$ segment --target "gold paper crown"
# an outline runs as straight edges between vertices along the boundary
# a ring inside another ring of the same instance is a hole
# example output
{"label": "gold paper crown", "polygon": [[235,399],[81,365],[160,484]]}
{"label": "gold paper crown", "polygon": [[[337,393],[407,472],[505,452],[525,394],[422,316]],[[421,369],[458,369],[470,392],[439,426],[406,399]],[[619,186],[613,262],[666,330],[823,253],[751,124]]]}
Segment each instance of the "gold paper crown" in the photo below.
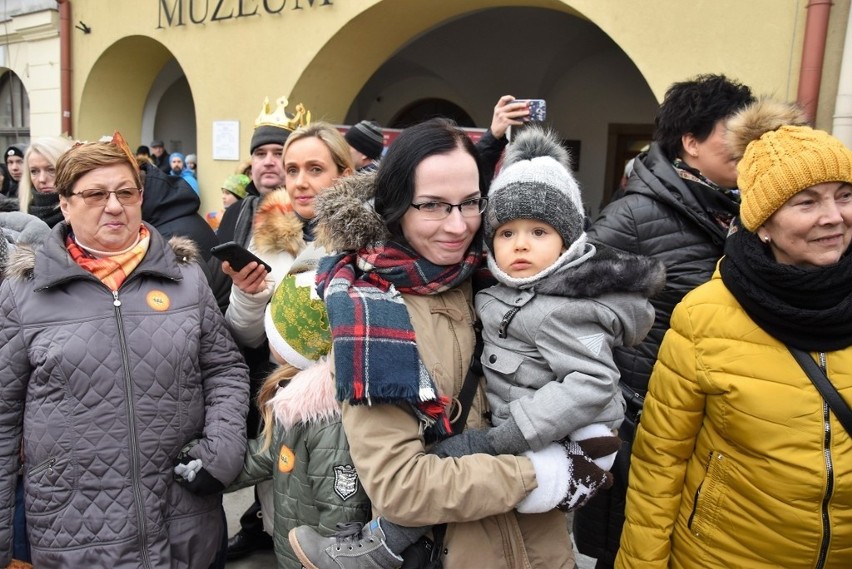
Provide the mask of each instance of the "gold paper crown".
{"label": "gold paper crown", "polygon": [[270,105],[268,96],[265,99],[261,111],[255,122],[255,128],[262,126],[273,126],[292,131],[300,127],[309,125],[311,121],[311,112],[307,111],[302,103],[297,104],[295,108],[296,112],[295,116],[289,117],[285,110],[288,104],[288,99],[282,96],[276,100],[277,106],[274,112],[270,112]]}

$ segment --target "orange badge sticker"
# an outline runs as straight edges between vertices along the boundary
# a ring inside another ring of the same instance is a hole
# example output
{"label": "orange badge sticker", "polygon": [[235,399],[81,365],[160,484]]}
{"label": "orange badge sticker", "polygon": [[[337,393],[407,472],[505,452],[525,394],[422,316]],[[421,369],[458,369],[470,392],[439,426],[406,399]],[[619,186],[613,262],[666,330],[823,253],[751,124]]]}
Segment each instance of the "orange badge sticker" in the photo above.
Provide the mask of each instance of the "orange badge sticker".
{"label": "orange badge sticker", "polygon": [[279,471],[283,473],[289,473],[295,467],[295,456],[292,450],[285,445],[282,445],[279,453],[278,464]]}
{"label": "orange badge sticker", "polygon": [[170,299],[164,292],[157,290],[152,290],[147,294],[146,299],[147,303],[153,310],[162,312],[168,310],[170,303]]}

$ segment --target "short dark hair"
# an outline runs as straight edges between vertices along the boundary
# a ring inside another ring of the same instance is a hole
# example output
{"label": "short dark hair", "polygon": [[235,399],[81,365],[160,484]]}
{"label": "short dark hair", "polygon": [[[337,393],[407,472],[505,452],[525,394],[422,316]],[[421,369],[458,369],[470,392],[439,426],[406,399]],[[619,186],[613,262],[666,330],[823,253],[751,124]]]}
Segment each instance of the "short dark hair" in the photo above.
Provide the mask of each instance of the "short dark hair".
{"label": "short dark hair", "polygon": [[655,120],[656,129],[654,138],[667,158],[672,161],[681,156],[683,151],[682,137],[690,133],[699,141],[704,141],[709,137],[718,121],[728,117],[755,100],[749,87],[729,79],[725,75],[703,74],[682,82],[675,83],[667,90]]}
{"label": "short dark hair", "polygon": [[375,209],[382,219],[393,237],[397,239],[402,238],[401,220],[409,208],[415,194],[415,170],[422,161],[430,156],[449,153],[457,148],[461,148],[472,156],[476,162],[479,172],[479,184],[481,195],[486,196],[488,189],[488,181],[484,176],[479,153],[466,133],[457,127],[456,123],[447,119],[435,118],[405,129],[391,144],[384,159],[380,163],[376,176]]}

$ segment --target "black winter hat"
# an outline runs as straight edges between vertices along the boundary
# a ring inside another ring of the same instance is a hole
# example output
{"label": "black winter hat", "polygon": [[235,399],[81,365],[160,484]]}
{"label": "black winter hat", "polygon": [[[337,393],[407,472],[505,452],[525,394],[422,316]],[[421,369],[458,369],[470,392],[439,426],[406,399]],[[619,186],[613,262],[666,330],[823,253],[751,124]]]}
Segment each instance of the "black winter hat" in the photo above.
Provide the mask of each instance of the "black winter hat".
{"label": "black winter hat", "polygon": [[4,162],[6,162],[10,156],[17,156],[23,159],[24,157],[24,147],[18,144],[14,144],[9,146],[6,150],[4,154]]}
{"label": "black winter hat", "polygon": [[374,160],[378,159],[381,155],[384,147],[384,140],[381,126],[376,121],[366,120],[362,120],[348,130],[344,136],[348,144],[366,156]]}
{"label": "black winter hat", "polygon": [[268,144],[275,144],[284,145],[291,131],[281,127],[272,125],[260,125],[254,131],[251,139],[250,154],[259,147]]}

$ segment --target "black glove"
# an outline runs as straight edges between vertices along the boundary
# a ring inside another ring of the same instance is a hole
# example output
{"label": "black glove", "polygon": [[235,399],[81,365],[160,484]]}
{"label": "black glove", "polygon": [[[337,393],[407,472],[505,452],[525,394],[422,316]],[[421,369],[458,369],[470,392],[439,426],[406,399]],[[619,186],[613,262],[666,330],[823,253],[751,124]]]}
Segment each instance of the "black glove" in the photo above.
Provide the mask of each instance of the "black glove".
{"label": "black glove", "polygon": [[224,492],[225,485],[215,478],[205,469],[201,465],[201,459],[192,459],[190,456],[186,455],[175,461],[175,478],[178,483],[186,488],[191,492],[200,496],[206,496]]}
{"label": "black glove", "polygon": [[621,444],[621,440],[616,436],[609,437],[598,437],[575,442],[566,439],[558,442],[564,449],[569,462],[569,486],[566,495],[559,503],[557,508],[563,511],[568,512],[578,509],[584,505],[602,489],[609,489],[613,483],[613,475],[597,466],[592,460],[617,452]]}
{"label": "black glove", "polygon": [[494,455],[498,454],[487,438],[487,433],[491,430],[466,430],[459,434],[443,440],[435,444],[430,450],[430,454],[435,454],[441,457],[452,457],[456,458],[476,454],[485,454]]}

